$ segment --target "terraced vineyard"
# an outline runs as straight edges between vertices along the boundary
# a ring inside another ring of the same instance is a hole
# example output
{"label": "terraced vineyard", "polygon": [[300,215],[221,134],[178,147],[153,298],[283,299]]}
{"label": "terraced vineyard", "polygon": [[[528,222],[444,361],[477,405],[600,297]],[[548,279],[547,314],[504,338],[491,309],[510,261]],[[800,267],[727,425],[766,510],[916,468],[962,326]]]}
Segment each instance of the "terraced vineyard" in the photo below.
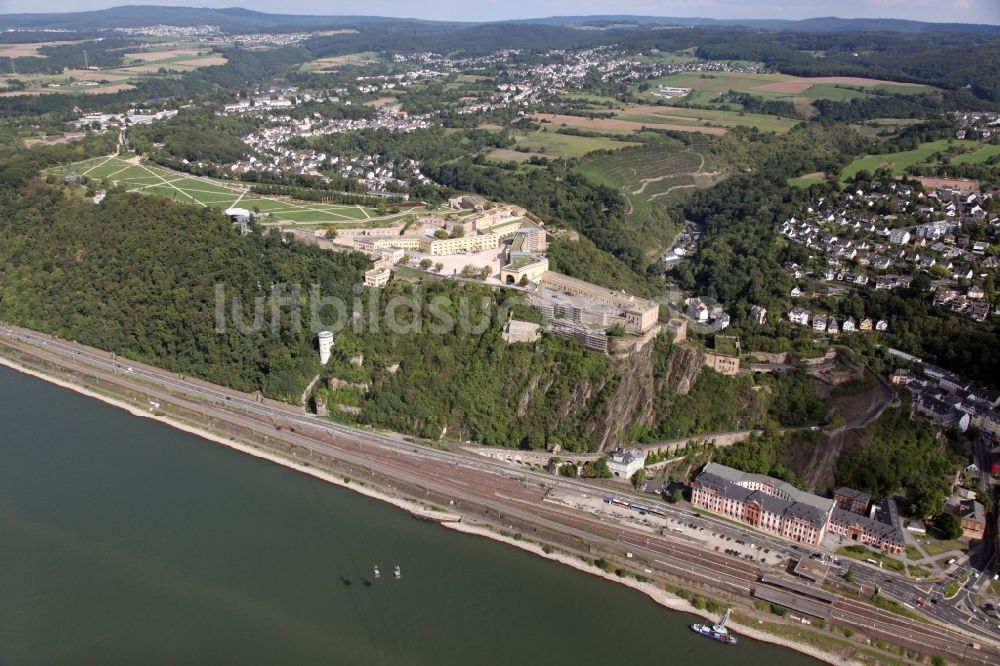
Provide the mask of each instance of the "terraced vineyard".
{"label": "terraced vineyard", "polygon": [[647,145],[641,148],[623,150],[586,161],[578,167],[578,171],[592,181],[612,187],[624,195],[629,203],[628,221],[630,227],[643,233],[650,241],[650,255],[667,247],[678,230],[678,224],[670,221],[662,204],[679,200],[697,187],[705,187],[718,179],[718,174],[705,170],[705,159],[702,153],[671,140]]}
{"label": "terraced vineyard", "polygon": [[704,157],[699,153],[667,145],[655,145],[633,150],[627,150],[595,158],[580,165],[580,172],[592,180],[617,189],[636,205],[635,199],[649,200],[665,194],[670,188],[680,186],[695,187],[695,174],[700,172],[704,166]]}

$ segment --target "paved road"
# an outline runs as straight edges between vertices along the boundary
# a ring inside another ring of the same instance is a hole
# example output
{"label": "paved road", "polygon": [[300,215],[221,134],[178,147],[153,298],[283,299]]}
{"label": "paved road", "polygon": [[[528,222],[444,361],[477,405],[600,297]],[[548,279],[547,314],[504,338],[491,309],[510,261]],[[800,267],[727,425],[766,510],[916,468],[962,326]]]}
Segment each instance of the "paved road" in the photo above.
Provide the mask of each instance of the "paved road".
{"label": "paved road", "polygon": [[[21,329],[0,327],[8,342],[35,355],[99,371],[117,383],[178,404],[216,420],[270,431],[282,429],[281,439],[345,461],[362,469],[437,493],[496,511],[501,522],[505,516],[552,530],[617,551],[626,549],[645,559],[656,573],[704,581],[739,594],[748,594],[763,571],[759,565],[708,551],[691,542],[540,501],[542,494],[530,488],[559,489],[635,502],[637,496],[627,492],[608,490],[583,482],[533,472],[488,459],[416,445],[404,436],[345,426],[306,414],[291,406],[261,399],[132,362],[117,360],[107,353]],[[919,623],[844,598],[836,603],[832,618],[898,642],[905,642],[956,661],[965,653],[967,663],[1000,663],[1000,649],[992,642],[969,648],[970,639],[945,629]],[[918,595],[930,595],[930,591],[871,567],[851,564],[860,582],[879,583],[883,593],[908,603]],[[991,627],[963,626],[971,613],[961,609],[966,599],[949,602],[941,601],[925,609],[932,618],[957,625],[985,640],[997,635]],[[669,516],[709,531],[730,535],[748,535],[747,530],[674,507],[660,505]],[[762,547],[808,556],[810,550],[754,533],[750,538]]]}

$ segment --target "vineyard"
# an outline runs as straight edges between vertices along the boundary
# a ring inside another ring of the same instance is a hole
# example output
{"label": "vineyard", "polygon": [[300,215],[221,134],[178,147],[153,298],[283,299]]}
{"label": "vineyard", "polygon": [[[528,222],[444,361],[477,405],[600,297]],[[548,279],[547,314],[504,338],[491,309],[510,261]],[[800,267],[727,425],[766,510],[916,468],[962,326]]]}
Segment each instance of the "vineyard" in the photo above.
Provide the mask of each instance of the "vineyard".
{"label": "vineyard", "polygon": [[685,147],[672,140],[652,143],[639,148],[622,150],[585,161],[578,167],[578,171],[592,181],[612,187],[627,198],[629,206],[627,218],[630,227],[649,235],[654,246],[651,251],[667,246],[678,229],[675,221],[671,221],[663,205],[678,201],[697,187],[706,187],[715,180],[715,174],[706,171],[703,153]]}

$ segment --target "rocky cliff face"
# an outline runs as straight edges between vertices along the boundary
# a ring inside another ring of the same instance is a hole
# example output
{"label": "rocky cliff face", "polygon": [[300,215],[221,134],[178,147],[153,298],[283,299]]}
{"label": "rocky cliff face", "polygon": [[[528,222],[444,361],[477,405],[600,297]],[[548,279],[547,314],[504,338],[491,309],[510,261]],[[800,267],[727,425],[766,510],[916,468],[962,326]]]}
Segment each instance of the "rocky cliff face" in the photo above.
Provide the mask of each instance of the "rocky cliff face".
{"label": "rocky cliff face", "polygon": [[[597,387],[597,392],[613,387],[608,397],[588,420],[588,430],[603,452],[631,441],[629,434],[638,426],[651,426],[655,418],[657,401],[669,400],[672,395],[686,395],[703,367],[704,353],[682,346],[670,346],[661,341],[654,341],[640,351],[626,358],[615,359],[612,364],[618,378],[617,385],[612,387]],[[585,404],[595,391],[595,386],[582,388],[574,397],[573,403]]]}

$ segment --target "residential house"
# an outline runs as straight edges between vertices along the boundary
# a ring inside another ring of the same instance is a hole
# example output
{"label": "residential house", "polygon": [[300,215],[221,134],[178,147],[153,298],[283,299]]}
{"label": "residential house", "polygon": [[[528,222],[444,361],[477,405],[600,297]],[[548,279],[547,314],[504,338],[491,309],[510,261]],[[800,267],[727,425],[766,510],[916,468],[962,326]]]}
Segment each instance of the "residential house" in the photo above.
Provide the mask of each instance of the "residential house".
{"label": "residential house", "polygon": [[788,318],[791,322],[802,325],[809,325],[810,319],[810,312],[802,308],[793,308],[788,314]]}
{"label": "residential house", "polygon": [[947,502],[946,507],[949,514],[960,516],[963,533],[963,537],[973,540],[982,540],[986,529],[986,514],[984,506],[976,500],[963,499],[954,495]]}

